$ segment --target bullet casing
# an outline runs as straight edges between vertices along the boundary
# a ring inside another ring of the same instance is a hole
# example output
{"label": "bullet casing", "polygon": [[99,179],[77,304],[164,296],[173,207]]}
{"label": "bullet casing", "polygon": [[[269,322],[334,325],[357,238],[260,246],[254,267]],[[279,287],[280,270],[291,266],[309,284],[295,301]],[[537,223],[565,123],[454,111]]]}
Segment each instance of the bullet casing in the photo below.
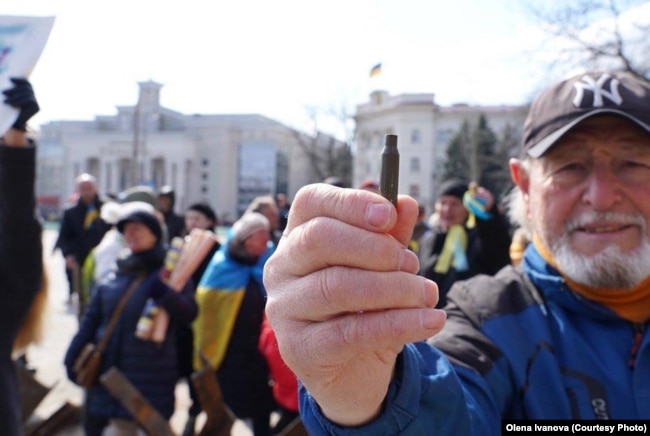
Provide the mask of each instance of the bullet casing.
{"label": "bullet casing", "polygon": [[380,180],[380,193],[386,198],[395,206],[397,206],[398,185],[399,177],[399,152],[397,146],[397,135],[385,135],[385,143],[381,153],[382,161]]}

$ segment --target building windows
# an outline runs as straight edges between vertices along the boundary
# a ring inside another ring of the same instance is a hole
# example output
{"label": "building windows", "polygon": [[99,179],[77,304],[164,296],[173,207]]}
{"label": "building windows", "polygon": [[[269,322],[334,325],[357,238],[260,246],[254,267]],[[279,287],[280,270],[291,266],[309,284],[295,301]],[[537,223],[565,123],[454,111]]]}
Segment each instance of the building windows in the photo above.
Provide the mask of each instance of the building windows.
{"label": "building windows", "polygon": [[413,129],[411,133],[411,143],[416,144],[420,143],[421,139],[421,134],[419,129]]}
{"label": "building windows", "polygon": [[105,162],[104,167],[105,168],[104,173],[105,174],[104,181],[104,191],[108,193],[112,193],[113,182],[112,177],[113,179],[112,168],[112,163],[110,162]]}
{"label": "building windows", "polygon": [[409,168],[411,172],[415,172],[416,173],[420,171],[420,158],[418,157],[413,157],[410,159],[410,163]]}
{"label": "building windows", "polygon": [[442,129],[437,131],[436,138],[436,142],[441,145],[447,145],[449,141],[450,137],[450,132],[451,131]]}
{"label": "building windows", "polygon": [[125,132],[131,131],[133,126],[132,123],[132,119],[133,119],[130,114],[125,113],[121,113],[118,118],[119,130]]}
{"label": "building windows", "polygon": [[[189,188],[191,184],[192,177],[194,173],[194,167],[192,159],[186,159],[184,163],[184,169],[180,170],[181,174],[179,176],[179,171],[178,166],[174,164],[172,167],[172,173],[171,182],[172,186],[181,186],[182,192],[183,202],[188,198]],[[205,190],[201,189],[202,194],[206,194],[208,190],[208,186],[202,186]],[[188,206],[190,206],[184,203],[179,206],[184,209]]]}
{"label": "building windows", "polygon": [[289,158],[286,151],[282,150],[278,150],[276,154],[276,182],[275,193],[284,193],[288,192],[289,188]]}
{"label": "building windows", "polygon": [[259,142],[247,142],[240,145],[238,156],[238,214],[242,214],[255,197],[265,195],[271,192],[274,192],[276,179],[277,161],[277,155],[275,147],[272,143]]}
{"label": "building windows", "polygon": [[98,158],[88,158],[86,162],[86,172],[94,176],[97,180],[101,180],[102,179],[101,175],[100,166],[100,162]]}
{"label": "building windows", "polygon": [[151,161],[152,169],[152,177],[154,186],[158,187],[162,187],[165,183],[166,176],[165,171],[165,162],[163,158],[156,158]]}
{"label": "building windows", "polygon": [[119,160],[118,165],[118,191],[123,191],[129,187],[136,184],[131,182],[133,173],[132,160],[124,158]]}
{"label": "building windows", "polygon": [[415,199],[418,200],[420,199],[420,186],[417,184],[413,184],[409,185],[409,195]]}

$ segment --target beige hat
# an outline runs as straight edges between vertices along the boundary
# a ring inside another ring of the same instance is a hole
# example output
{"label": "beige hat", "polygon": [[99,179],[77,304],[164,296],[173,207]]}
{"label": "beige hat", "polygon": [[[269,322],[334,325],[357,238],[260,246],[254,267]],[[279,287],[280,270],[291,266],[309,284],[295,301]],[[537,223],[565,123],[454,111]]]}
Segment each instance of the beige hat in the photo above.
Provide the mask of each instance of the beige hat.
{"label": "beige hat", "polygon": [[150,203],[142,201],[129,201],[129,202],[121,204],[120,218],[130,215],[132,213],[140,211],[146,212],[155,215],[155,208]]}
{"label": "beige hat", "polygon": [[110,225],[116,225],[121,217],[121,206],[119,203],[112,201],[108,201],[102,205],[100,211],[100,216],[103,221]]}
{"label": "beige hat", "polygon": [[241,242],[245,241],[249,237],[256,232],[263,229],[270,232],[270,224],[267,218],[261,214],[256,212],[245,213],[238,221],[233,224],[232,228],[233,238]]}
{"label": "beige hat", "polygon": [[143,211],[155,215],[155,208],[149,203],[138,201],[132,201],[127,203],[121,204],[114,201],[108,201],[103,204],[100,210],[100,216],[108,225],[116,225],[118,221],[134,212]]}

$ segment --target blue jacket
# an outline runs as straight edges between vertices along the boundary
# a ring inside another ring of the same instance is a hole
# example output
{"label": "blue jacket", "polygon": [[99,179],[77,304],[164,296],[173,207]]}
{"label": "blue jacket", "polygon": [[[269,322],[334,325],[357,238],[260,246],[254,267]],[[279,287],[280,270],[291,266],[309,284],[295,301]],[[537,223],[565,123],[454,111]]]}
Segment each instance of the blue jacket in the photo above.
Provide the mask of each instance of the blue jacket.
{"label": "blue jacket", "polygon": [[569,289],[557,272],[545,262],[531,243],[526,251],[521,269],[506,267],[494,277],[480,276],[458,283],[449,294],[448,321],[442,332],[427,342],[406,345],[397,362],[395,377],[391,383],[382,414],[368,425],[355,429],[341,429],[323,417],[312,397],[301,387],[301,415],[310,434],[417,435],[421,434],[486,435],[501,434],[501,418],[522,419],[650,419],[650,335],[647,324],[634,324],[622,319],[606,307],[586,300]]}
{"label": "blue jacket", "polygon": [[[190,281],[182,292],[178,293],[168,288],[159,299],[160,305],[166,309],[170,316],[170,321],[167,336],[161,345],[135,336],[136,326],[146,303],[154,288],[162,285],[159,278],[159,270],[153,270],[136,289],[129,299],[111,336],[105,351],[100,375],[115,365],[162,416],[170,419],[175,407],[175,388],[178,375],[175,330],[176,324],[187,324],[195,318],[198,310],[192,294],[192,285]],[[117,274],[113,279],[100,284],[95,288],[92,299],[79,328],[68,349],[64,361],[69,379],[74,380],[72,369],[76,358],[87,342],[97,343],[103,335],[109,323],[110,318],[121,297],[135,277],[127,275]],[[130,415],[111,394],[98,382],[87,390],[86,406],[92,415],[100,417],[133,419]]]}

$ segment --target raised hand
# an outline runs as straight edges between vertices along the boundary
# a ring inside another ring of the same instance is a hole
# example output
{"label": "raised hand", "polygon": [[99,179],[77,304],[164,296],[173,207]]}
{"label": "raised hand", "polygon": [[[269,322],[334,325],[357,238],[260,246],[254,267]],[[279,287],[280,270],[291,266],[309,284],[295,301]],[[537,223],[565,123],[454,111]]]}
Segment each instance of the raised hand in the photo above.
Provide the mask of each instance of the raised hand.
{"label": "raised hand", "polygon": [[18,78],[12,77],[10,79],[14,86],[3,91],[5,98],[4,103],[19,109],[19,115],[11,128],[21,131],[26,131],[27,121],[40,110],[40,108],[36,99],[32,86],[28,80],[23,78]]}
{"label": "raised hand", "polygon": [[322,184],[306,186],[295,196],[284,235],[275,253],[266,264],[264,278],[268,294],[267,315],[275,331],[283,358],[318,402],[327,418],[344,425],[358,425],[370,420],[378,414],[390,383],[396,359],[405,343],[425,339],[437,333],[444,326],[445,314],[433,308],[437,301],[437,286],[431,281],[416,275],[418,268],[417,256],[406,247],[418,212],[417,202],[410,197],[400,196],[397,209],[381,196],[367,191],[344,189]]}

